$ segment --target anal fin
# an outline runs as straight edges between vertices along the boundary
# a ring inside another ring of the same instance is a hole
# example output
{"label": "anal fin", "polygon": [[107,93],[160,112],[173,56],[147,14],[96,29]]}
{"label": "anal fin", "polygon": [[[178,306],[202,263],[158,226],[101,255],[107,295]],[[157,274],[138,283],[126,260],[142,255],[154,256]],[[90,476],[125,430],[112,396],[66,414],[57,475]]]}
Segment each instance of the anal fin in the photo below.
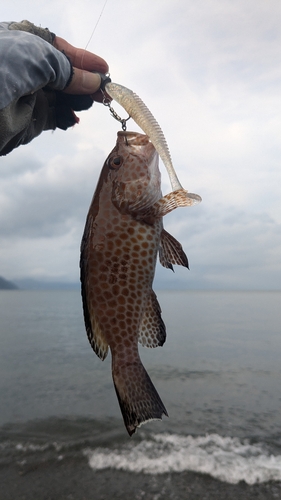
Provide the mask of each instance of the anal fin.
{"label": "anal fin", "polygon": [[139,332],[139,339],[140,344],[146,347],[153,348],[163,345],[166,339],[166,328],[161,316],[161,309],[156,296],[155,292],[151,289],[147,302],[145,311],[142,320]]}

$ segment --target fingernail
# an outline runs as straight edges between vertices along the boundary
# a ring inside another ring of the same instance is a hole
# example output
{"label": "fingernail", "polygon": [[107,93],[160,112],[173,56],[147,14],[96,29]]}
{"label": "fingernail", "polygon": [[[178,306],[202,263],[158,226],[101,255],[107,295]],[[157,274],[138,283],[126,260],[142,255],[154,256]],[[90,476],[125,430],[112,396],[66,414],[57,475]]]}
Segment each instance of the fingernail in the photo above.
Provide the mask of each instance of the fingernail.
{"label": "fingernail", "polygon": [[95,92],[100,88],[101,82],[101,78],[98,73],[94,73],[88,72],[84,71],[86,72],[83,72],[83,88],[85,92],[90,94]]}

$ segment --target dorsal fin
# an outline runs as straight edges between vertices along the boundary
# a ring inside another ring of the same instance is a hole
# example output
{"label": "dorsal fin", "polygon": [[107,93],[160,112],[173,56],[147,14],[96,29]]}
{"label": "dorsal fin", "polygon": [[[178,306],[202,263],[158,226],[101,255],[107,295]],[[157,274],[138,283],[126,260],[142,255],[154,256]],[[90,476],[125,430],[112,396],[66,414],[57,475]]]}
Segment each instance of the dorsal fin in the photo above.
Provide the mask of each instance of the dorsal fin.
{"label": "dorsal fin", "polygon": [[88,235],[91,230],[92,217],[88,217],[87,220],[84,235],[82,240],[81,249],[80,265],[81,291],[85,326],[88,338],[91,345],[97,356],[103,360],[106,358],[108,351],[108,345],[103,336],[98,323],[96,320],[94,312],[90,310],[89,291],[88,277],[89,273],[88,266],[88,257],[87,259],[88,252],[87,241]]}
{"label": "dorsal fin", "polygon": [[95,315],[90,313],[87,302],[85,282],[82,280],[82,291],[81,289],[83,307],[85,327],[87,333],[88,339],[93,349],[99,358],[103,360],[105,359],[108,353],[108,344],[104,339],[101,331],[98,324],[95,319]]}
{"label": "dorsal fin", "polygon": [[86,320],[85,322],[86,330],[89,341],[93,349],[97,355],[101,360],[105,359],[108,353],[108,345],[106,341],[104,339],[102,333],[98,324],[95,320],[95,318],[93,315],[93,319],[94,325],[92,325],[92,320],[91,322],[86,324]]}

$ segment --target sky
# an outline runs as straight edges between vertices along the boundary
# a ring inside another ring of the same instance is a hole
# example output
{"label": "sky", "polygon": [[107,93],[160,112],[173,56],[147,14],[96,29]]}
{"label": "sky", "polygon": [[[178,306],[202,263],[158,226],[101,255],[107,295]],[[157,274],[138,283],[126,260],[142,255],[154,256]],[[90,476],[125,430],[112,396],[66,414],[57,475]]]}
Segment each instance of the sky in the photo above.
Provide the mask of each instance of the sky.
{"label": "sky", "polygon": [[[281,0],[153,0],[108,0],[104,7],[104,0],[47,0],[14,0],[1,5],[2,21],[18,21],[26,19],[51,30],[74,45],[85,48],[96,25],[87,49],[103,57],[109,63],[111,80],[135,91],[151,110],[164,132],[178,177],[185,188],[202,196],[202,203],[193,207],[178,209],[164,218],[165,228],[181,242],[189,258],[190,271],[176,266],[174,273],[157,265],[155,287],[196,289],[281,290],[281,54]],[[91,109],[79,114],[80,124],[67,131],[45,132],[30,144],[19,148],[0,160],[0,274],[7,279],[32,278],[37,280],[75,282],[79,280],[79,249],[87,213],[103,163],[114,146],[120,126],[111,116],[105,106],[95,103]],[[164,166],[160,163],[164,195],[171,190]],[[141,131],[131,119],[127,129]],[[114,103],[115,110],[126,118],[126,113]]]}

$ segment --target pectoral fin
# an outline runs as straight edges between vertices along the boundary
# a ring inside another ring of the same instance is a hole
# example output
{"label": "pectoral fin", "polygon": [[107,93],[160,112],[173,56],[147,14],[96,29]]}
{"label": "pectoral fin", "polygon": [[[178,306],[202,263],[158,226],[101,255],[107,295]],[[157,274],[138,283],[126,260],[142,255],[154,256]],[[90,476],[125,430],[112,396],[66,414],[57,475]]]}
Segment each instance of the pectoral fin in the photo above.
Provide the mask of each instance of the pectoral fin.
{"label": "pectoral fin", "polygon": [[158,218],[163,217],[178,207],[182,207],[191,206],[201,201],[200,196],[189,192],[183,189],[179,189],[170,193],[166,195],[160,199],[147,209],[139,212],[135,217],[136,219],[141,220],[149,224],[153,224],[154,220]]}
{"label": "pectoral fin", "polygon": [[157,299],[156,295],[152,289],[148,298],[146,308],[143,316],[142,321],[139,332],[139,341],[143,346],[147,347],[152,348],[163,345],[166,339],[166,328],[161,316],[161,309]]}
{"label": "pectoral fin", "polygon": [[184,189],[179,189],[168,194],[163,197],[157,202],[154,204],[155,210],[160,216],[164,216],[173,210],[179,207],[184,207],[191,206],[201,201],[201,196],[191,193]]}
{"label": "pectoral fin", "polygon": [[167,231],[163,229],[161,235],[159,251],[159,259],[162,266],[173,270],[173,264],[181,265],[189,269],[188,259],[183,249],[181,244],[171,235]]}

